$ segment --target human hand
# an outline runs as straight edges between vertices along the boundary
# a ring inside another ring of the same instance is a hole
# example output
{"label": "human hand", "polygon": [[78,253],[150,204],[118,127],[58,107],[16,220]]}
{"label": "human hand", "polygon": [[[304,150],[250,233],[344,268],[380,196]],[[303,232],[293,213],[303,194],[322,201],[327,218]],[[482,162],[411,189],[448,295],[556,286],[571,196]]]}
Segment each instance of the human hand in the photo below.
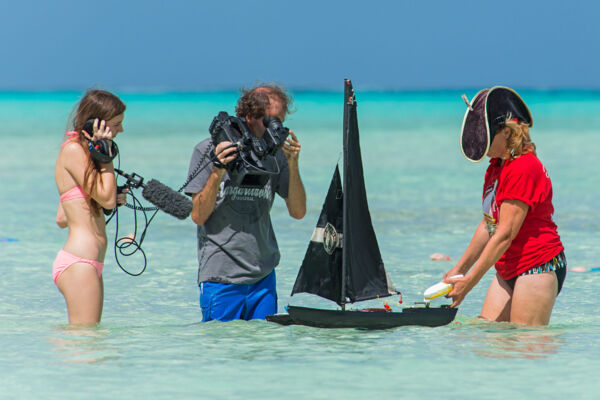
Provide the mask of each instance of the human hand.
{"label": "human hand", "polygon": [[285,143],[282,147],[283,152],[288,162],[293,161],[297,162],[301,146],[296,136],[292,130],[289,130],[289,135],[286,139]]}
{"label": "human hand", "polygon": [[123,188],[123,190],[119,193],[117,195],[117,206],[121,206],[125,204],[126,204],[126,195],[129,191],[129,189],[127,188]]}
{"label": "human hand", "polygon": [[447,282],[449,282],[447,280],[456,275],[465,275],[465,271],[457,265],[456,265],[444,274],[442,281]]}
{"label": "human hand", "polygon": [[90,133],[84,130],[82,132],[88,140],[95,142],[102,139],[107,140],[112,140],[116,135],[106,123],[104,120],[100,121],[97,117],[93,124],[93,133],[90,137]]}
{"label": "human hand", "polygon": [[445,276],[443,280],[444,282],[452,284],[453,286],[452,290],[444,297],[448,298],[452,298],[453,300],[451,307],[456,307],[461,304],[461,303],[469,292],[473,288],[474,284],[471,279],[467,276],[459,277],[447,277]]}
{"label": "human hand", "polygon": [[231,162],[237,158],[238,149],[237,145],[232,144],[232,142],[227,141],[223,141],[218,144],[215,149],[214,152],[216,159],[212,161],[217,161],[224,166]]}

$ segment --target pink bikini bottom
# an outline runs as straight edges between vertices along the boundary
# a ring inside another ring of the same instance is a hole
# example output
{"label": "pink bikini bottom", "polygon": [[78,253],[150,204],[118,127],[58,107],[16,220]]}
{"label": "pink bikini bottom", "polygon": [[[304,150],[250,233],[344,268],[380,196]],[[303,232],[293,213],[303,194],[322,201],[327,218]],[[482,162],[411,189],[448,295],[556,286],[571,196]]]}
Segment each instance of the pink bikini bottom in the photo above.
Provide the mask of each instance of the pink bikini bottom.
{"label": "pink bikini bottom", "polygon": [[53,264],[53,277],[55,285],[57,280],[62,273],[69,267],[75,263],[86,263],[91,265],[95,267],[97,271],[99,277],[101,276],[103,269],[104,264],[100,262],[79,257],[61,249],[58,253],[56,258]]}

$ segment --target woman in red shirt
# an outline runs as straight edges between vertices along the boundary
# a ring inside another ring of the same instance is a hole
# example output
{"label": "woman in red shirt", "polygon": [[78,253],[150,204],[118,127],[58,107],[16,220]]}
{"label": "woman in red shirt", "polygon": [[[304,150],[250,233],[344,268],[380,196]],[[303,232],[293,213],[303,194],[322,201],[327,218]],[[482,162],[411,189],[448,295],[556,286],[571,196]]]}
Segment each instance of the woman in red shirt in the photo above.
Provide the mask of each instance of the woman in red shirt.
{"label": "woman in red shirt", "polygon": [[[479,161],[487,155],[491,160],[485,175],[483,191],[483,217],[464,253],[455,266],[444,275],[444,281],[454,284],[453,289],[447,296],[453,299],[452,307],[458,306],[489,269],[495,265],[497,272],[488,290],[480,317],[487,320],[533,325],[548,325],[555,300],[562,287],[566,274],[566,261],[557,228],[553,221],[552,186],[548,173],[537,157],[535,145],[530,138],[529,129],[532,125],[531,115],[526,105],[516,92],[507,87],[494,87],[479,92],[468,104],[461,134],[461,148],[465,157],[471,161]],[[451,278],[461,273],[465,277]]]}

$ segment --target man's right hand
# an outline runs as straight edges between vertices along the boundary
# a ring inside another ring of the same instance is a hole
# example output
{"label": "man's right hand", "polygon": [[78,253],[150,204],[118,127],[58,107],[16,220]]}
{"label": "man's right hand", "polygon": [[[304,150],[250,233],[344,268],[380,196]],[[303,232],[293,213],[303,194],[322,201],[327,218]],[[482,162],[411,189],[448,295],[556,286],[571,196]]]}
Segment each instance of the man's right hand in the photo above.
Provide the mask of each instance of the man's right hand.
{"label": "man's right hand", "polygon": [[223,141],[216,146],[215,151],[215,155],[218,160],[222,165],[226,165],[236,159],[238,150],[237,146],[231,144],[233,143],[228,141]]}
{"label": "man's right hand", "polygon": [[191,214],[192,220],[198,225],[203,225],[213,212],[215,205],[221,181],[226,173],[225,166],[229,163],[236,159],[238,148],[229,141],[225,141],[218,144],[214,150],[214,155],[211,149],[210,156],[211,160],[214,164],[212,172],[200,192],[193,194],[192,198],[193,206]]}

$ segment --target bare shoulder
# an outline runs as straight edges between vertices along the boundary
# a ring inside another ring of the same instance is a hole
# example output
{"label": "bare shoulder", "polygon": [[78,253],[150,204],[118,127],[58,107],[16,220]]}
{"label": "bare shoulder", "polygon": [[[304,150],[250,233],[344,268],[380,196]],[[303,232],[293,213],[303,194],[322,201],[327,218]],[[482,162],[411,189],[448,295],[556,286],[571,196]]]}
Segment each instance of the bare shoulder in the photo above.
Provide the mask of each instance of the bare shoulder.
{"label": "bare shoulder", "polygon": [[84,156],[85,152],[82,146],[79,142],[73,140],[69,140],[63,144],[61,151],[61,153],[72,155],[77,153],[81,153]]}
{"label": "bare shoulder", "polygon": [[[76,184],[82,185],[85,171],[89,161],[89,153],[83,148],[81,144],[74,141],[68,141],[62,148],[58,157],[55,173],[57,177],[62,176],[68,182],[69,182],[67,186],[71,186],[72,182]],[[72,178],[67,178],[68,175]]]}
{"label": "bare shoulder", "polygon": [[87,160],[88,156],[81,144],[74,141],[69,141],[63,146],[59,154],[59,158],[62,159],[63,164],[68,165],[74,163],[80,165]]}

